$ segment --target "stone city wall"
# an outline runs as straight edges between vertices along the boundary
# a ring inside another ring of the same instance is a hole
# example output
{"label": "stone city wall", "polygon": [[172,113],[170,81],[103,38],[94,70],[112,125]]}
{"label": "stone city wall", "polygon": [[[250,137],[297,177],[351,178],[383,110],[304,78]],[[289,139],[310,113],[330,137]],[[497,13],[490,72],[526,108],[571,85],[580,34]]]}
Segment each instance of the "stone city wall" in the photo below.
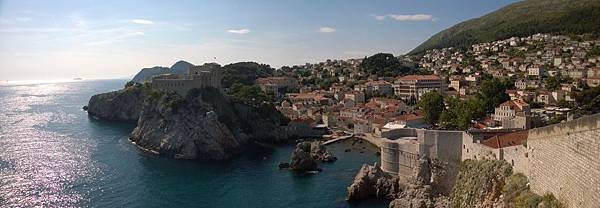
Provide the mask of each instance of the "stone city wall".
{"label": "stone city wall", "polygon": [[529,163],[529,177],[532,190],[539,194],[543,194],[547,192],[551,192],[560,200],[564,202],[570,207],[598,207],[600,204],[600,114],[593,115],[564,123],[530,130],[527,143]]}

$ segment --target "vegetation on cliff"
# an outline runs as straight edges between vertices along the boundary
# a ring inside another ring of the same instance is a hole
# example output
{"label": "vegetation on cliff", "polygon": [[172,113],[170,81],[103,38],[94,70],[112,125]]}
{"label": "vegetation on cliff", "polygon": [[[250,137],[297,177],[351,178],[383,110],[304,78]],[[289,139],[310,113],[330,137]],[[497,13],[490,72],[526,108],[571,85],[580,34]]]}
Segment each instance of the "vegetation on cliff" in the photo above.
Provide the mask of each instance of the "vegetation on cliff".
{"label": "vegetation on cliff", "polygon": [[487,42],[509,38],[514,36],[521,37],[527,36],[537,33],[585,34],[584,33],[600,34],[600,27],[597,25],[600,20],[600,1],[594,0],[526,0],[514,3],[489,14],[460,23],[436,34],[409,53],[414,54],[420,53],[431,49],[451,47],[467,48],[476,43]]}
{"label": "vegetation on cliff", "polygon": [[531,191],[528,184],[529,182],[526,176],[522,174],[518,173],[513,175],[512,175],[506,179],[506,183],[502,189],[502,193],[504,197],[503,202],[507,207],[524,208],[536,207],[551,208],[562,208],[566,206],[556,199],[551,193],[547,193],[542,196],[536,194]]}
{"label": "vegetation on cliff", "polygon": [[484,205],[484,207],[492,207],[494,203],[498,202],[505,182],[505,178],[509,177],[512,173],[512,167],[506,161],[490,160],[466,160],[461,163],[460,171],[458,175],[450,197],[452,207],[474,207],[477,205]]}
{"label": "vegetation on cliff", "polygon": [[526,176],[520,173],[514,174],[511,165],[505,161],[493,160],[466,160],[461,163],[460,171],[450,196],[451,207],[505,207],[528,208],[534,207],[555,208],[561,208],[565,206],[560,202],[550,193],[540,196],[531,191]]}

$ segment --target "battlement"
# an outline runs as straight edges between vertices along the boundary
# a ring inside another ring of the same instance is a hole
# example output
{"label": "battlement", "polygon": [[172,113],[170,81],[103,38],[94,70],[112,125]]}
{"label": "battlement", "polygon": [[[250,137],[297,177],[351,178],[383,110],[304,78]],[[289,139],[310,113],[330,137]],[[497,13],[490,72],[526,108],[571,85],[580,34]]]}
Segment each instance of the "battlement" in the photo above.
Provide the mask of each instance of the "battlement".
{"label": "battlement", "polygon": [[200,66],[194,66],[190,67],[185,75],[181,76],[174,74],[168,74],[158,75],[152,78],[151,86],[155,89],[162,90],[167,90],[174,91],[179,94],[185,96],[189,90],[196,88],[200,88],[211,87],[218,89],[222,89],[221,82],[223,75],[221,67],[217,64],[212,63],[208,63]]}

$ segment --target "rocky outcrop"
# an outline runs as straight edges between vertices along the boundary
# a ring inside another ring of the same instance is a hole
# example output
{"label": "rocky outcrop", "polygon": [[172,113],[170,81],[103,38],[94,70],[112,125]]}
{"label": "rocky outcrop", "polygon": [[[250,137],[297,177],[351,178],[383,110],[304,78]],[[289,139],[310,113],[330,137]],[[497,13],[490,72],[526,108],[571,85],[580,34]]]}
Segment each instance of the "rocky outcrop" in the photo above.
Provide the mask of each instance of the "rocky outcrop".
{"label": "rocky outcrop", "polygon": [[310,152],[313,157],[317,160],[324,162],[334,162],[338,159],[330,153],[332,152],[327,151],[326,146],[320,141],[310,142]]}
{"label": "rocky outcrop", "polygon": [[121,90],[112,92],[104,93],[92,96],[87,106],[87,110],[90,115],[100,119],[115,121],[136,122],[138,120],[144,99],[145,93],[142,86],[132,86]]}
{"label": "rocky outcrop", "polygon": [[[338,159],[330,153],[323,144],[319,141],[311,142],[305,141],[297,144],[291,156],[291,160],[289,166],[292,170],[301,171],[310,171],[319,170],[317,161],[328,162],[333,162]],[[285,163],[281,163],[279,167],[284,168],[289,167]]]}
{"label": "rocky outcrop", "polygon": [[253,141],[268,142],[284,142],[286,138],[282,137],[279,128],[281,121],[273,107],[265,106],[256,108],[234,103],[215,89],[197,89],[192,91],[184,98],[173,92],[154,91],[148,94],[142,106],[137,126],[132,133],[130,139],[141,148],[152,152],[170,157],[184,159],[215,160],[224,160],[229,159],[242,151],[243,145]]}
{"label": "rocky outcrop", "polygon": [[208,160],[225,160],[241,152],[244,144],[255,141],[259,142],[274,143],[287,142],[287,136],[285,129],[281,127],[285,121],[284,117],[272,106],[267,104],[256,106],[249,106],[242,103],[236,103],[216,89],[211,88],[190,90],[187,96],[183,97],[173,92],[157,91],[151,89],[149,85],[133,85],[122,90],[95,95],[90,99],[87,109],[89,114],[99,119],[116,121],[137,122],[137,126],[130,136],[130,140],[144,150],[174,158]]}
{"label": "rocky outcrop", "polygon": [[392,201],[389,206],[391,208],[441,208],[450,207],[447,198],[443,196],[434,196],[432,188],[432,172],[433,166],[431,161],[422,157],[418,162],[413,174],[409,182],[405,187],[403,191],[399,194],[397,198]]}
{"label": "rocky outcrop", "polygon": [[299,171],[311,171],[318,170],[318,166],[317,161],[311,154],[311,146],[312,146],[310,142],[301,142],[296,145],[296,147],[292,153],[291,158],[291,162],[290,160],[289,166],[292,170]]}
{"label": "rocky outcrop", "polygon": [[356,176],[353,182],[347,189],[347,200],[351,201],[353,200],[357,200],[373,198],[390,199],[395,198],[400,191],[400,185],[397,177],[390,174],[386,173],[381,169],[377,163],[373,166],[364,164]]}

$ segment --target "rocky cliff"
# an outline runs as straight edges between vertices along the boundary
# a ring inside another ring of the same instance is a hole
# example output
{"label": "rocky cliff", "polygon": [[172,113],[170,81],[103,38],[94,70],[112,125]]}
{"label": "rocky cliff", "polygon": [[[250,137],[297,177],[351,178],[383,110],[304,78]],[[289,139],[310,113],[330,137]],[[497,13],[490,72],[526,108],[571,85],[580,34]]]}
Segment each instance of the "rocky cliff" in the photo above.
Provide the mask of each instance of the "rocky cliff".
{"label": "rocky cliff", "polygon": [[154,91],[146,85],[136,85],[123,90],[93,96],[88,106],[88,113],[101,119],[128,121],[137,121],[137,126],[132,133],[130,139],[141,148],[145,150],[170,157],[184,159],[215,160],[223,160],[228,159],[242,151],[243,145],[254,141],[274,143],[287,141],[285,132],[280,126],[286,121],[273,107],[267,104],[256,107],[248,106],[240,103],[236,103],[215,89],[193,89],[185,98],[173,92]]}
{"label": "rocky cliff", "polygon": [[436,169],[436,165],[428,159],[423,158],[419,160],[414,172],[408,181],[403,181],[399,179],[397,175],[394,175],[384,172],[377,164],[373,166],[368,165],[364,165],[356,176],[352,184],[348,187],[347,200],[357,200],[373,198],[386,199],[392,200],[389,206],[391,208],[403,208],[407,207],[414,208],[442,208],[449,207],[449,203],[447,197],[435,194],[436,180],[435,182]]}
{"label": "rocky cliff", "polygon": [[117,91],[99,94],[92,96],[87,106],[87,110],[90,115],[100,119],[114,121],[137,122],[143,102],[145,93],[142,86],[133,86]]}
{"label": "rocky cliff", "polygon": [[372,198],[389,199],[394,199],[400,192],[400,184],[397,176],[392,175],[385,172],[380,168],[378,164],[372,165],[374,166],[364,164],[356,176],[353,182],[347,189],[347,200],[351,201],[354,200],[359,200]]}

